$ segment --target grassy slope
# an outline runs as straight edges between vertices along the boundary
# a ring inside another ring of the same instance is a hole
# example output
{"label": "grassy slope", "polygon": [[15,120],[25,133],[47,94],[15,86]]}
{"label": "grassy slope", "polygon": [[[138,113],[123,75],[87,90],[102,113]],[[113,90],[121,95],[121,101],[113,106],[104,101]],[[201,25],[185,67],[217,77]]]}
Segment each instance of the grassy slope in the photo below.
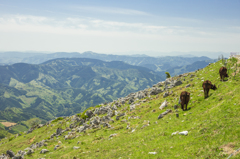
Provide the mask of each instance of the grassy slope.
{"label": "grassy slope", "polygon": [[[188,111],[179,110],[179,118],[176,118],[175,112],[166,115],[163,119],[157,120],[159,114],[166,110],[159,110],[159,106],[164,100],[161,95],[151,97],[152,99],[147,98],[148,102],[143,103],[135,108],[137,109],[129,113],[123,118],[128,120],[130,127],[136,129],[134,132],[126,129],[127,124],[120,121],[110,124],[115,127],[114,129],[88,130],[86,134],[80,133],[81,136],[70,140],[64,140],[63,136],[48,142],[48,146],[40,148],[27,158],[35,158],[39,157],[50,158],[72,158],[75,156],[78,158],[165,158],[226,158],[227,154],[219,147],[231,143],[234,150],[240,147],[240,103],[238,99],[240,95],[239,84],[240,78],[238,74],[235,80],[231,76],[227,82],[221,82],[219,79],[218,71],[222,64],[217,62],[196,73],[193,82],[188,75],[186,81],[181,85],[172,89],[173,94],[166,98],[169,103],[168,109],[173,109],[173,105],[177,103],[180,92],[187,89],[191,94],[191,98]],[[8,142],[8,138],[0,142],[7,142],[0,146],[0,153],[5,153],[7,149],[11,149],[15,152],[18,150],[22,150],[34,143],[50,137],[51,134],[55,132],[57,127],[61,127],[65,128],[65,120],[62,124],[55,122],[53,127],[44,127],[36,130],[29,134],[28,133],[24,139],[23,135]],[[211,81],[215,84],[220,86],[216,91],[210,90],[210,97],[204,100],[202,89],[202,79]],[[186,136],[179,135],[173,136],[171,134],[177,131],[184,131],[186,130],[190,133]],[[47,148],[50,152],[46,154],[39,154],[42,148]],[[58,141],[62,141],[62,146],[56,150],[53,150]],[[150,120],[150,126],[140,129],[145,124],[144,120]],[[140,116],[140,119],[128,119],[131,115]],[[109,135],[117,132],[117,136],[109,140]],[[185,88],[188,80],[192,87]],[[80,146],[79,150],[73,150],[73,146]],[[157,155],[151,155],[147,152],[157,152]],[[240,158],[239,154],[231,158]],[[129,105],[124,106],[129,110]],[[82,143],[77,145],[78,140]],[[34,139],[31,144],[30,139]],[[157,111],[152,112],[153,108]],[[67,126],[72,123],[70,121]],[[158,124],[154,123],[156,120]]]}

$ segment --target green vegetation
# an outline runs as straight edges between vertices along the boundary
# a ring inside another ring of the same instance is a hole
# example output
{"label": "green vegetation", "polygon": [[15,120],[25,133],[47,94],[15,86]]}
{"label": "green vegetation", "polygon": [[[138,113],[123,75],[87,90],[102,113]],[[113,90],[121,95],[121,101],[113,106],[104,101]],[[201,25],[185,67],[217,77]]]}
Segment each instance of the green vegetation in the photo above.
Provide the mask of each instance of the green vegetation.
{"label": "green vegetation", "polygon": [[165,72],[166,76],[166,78],[170,78],[171,77],[169,72]]}
{"label": "green vegetation", "polygon": [[[153,74],[149,69],[141,67],[129,65],[123,62],[104,62],[99,60],[89,59],[80,59],[75,58],[71,59],[58,59],[49,61],[39,65],[35,65],[20,63],[7,66],[0,66],[0,70],[5,73],[0,74],[0,120],[18,123],[15,127],[6,130],[12,133],[16,133],[20,131],[25,131],[30,127],[54,119],[61,116],[69,116],[78,113],[83,112],[88,107],[102,103],[111,101],[134,92],[144,89],[153,85],[162,79],[159,75]],[[39,121],[30,123],[25,126],[20,124],[21,121],[27,121],[33,118],[41,119]],[[86,118],[85,114],[82,113],[82,118]]]}
{"label": "green vegetation", "polygon": [[[234,69],[230,67],[228,80],[224,82],[220,81],[218,70],[223,64],[219,61],[195,73],[190,73],[185,77],[182,85],[169,89],[174,92],[167,97],[163,99],[163,93],[145,98],[146,102],[139,104],[134,111],[125,111],[129,109],[129,104],[124,105],[117,110],[121,112],[126,112],[126,116],[121,117],[117,122],[114,117],[115,123],[110,123],[113,128],[90,129],[83,133],[77,133],[78,137],[72,139],[64,140],[63,136],[69,133],[65,131],[63,135],[48,141],[48,145],[38,149],[30,156],[26,156],[26,158],[118,158],[204,158],[217,158],[221,159],[226,158],[233,152],[240,147],[240,114],[240,105],[239,98],[240,94],[239,85],[240,77],[239,73],[233,78]],[[11,141],[8,139],[1,140],[5,144],[0,145],[0,153],[5,153],[7,149],[11,149],[15,152],[22,150],[34,143],[47,139],[51,134],[55,133],[57,128],[62,124],[57,122],[52,126],[45,126],[35,130],[29,134],[25,134],[26,137],[20,136]],[[178,103],[180,92],[185,90],[191,93],[191,97],[187,111],[178,110],[179,118],[177,118],[173,106]],[[209,96],[206,100],[202,91],[202,81],[208,79],[219,88],[216,91],[210,90]],[[173,111],[165,116],[161,119],[157,120],[159,114],[163,113],[167,109],[172,109]],[[188,131],[188,136],[178,135],[170,135],[177,131]],[[168,106],[162,110],[158,108],[165,99],[169,102]],[[48,149],[51,153],[43,154],[38,153],[44,148]],[[69,117],[61,120],[68,126],[73,122],[67,121]],[[228,60],[227,66],[232,66],[237,65],[233,61]],[[58,149],[54,151],[54,147],[60,140],[62,143]],[[232,156],[231,159],[236,159],[240,157],[239,152],[236,156]],[[139,116],[141,119],[132,119],[131,116]],[[142,127],[149,121],[150,125],[144,128]],[[79,146],[79,149],[74,150],[73,146]],[[109,138],[110,134],[116,134],[116,136]],[[148,152],[156,152],[155,156]],[[187,83],[192,86],[186,88]],[[121,122],[124,118],[128,122]],[[126,129],[128,124],[131,129]],[[196,76],[190,77],[191,74]],[[78,140],[81,142],[77,145]]]}

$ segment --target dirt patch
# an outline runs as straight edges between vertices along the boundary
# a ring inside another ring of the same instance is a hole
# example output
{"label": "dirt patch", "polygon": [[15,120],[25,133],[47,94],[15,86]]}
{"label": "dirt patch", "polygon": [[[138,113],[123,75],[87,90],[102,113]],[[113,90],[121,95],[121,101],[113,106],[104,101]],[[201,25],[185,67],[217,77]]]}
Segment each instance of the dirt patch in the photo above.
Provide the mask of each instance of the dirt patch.
{"label": "dirt patch", "polygon": [[16,125],[18,123],[6,122],[1,122],[1,124],[2,124],[6,127],[10,127]]}
{"label": "dirt patch", "polygon": [[36,136],[35,136],[31,139],[30,139],[28,144],[32,143],[34,140]]}
{"label": "dirt patch", "polygon": [[225,153],[229,155],[233,153],[235,154],[232,155],[236,156],[234,155],[240,154],[240,151],[236,152],[235,153],[236,150],[235,151],[236,148],[234,143],[229,143],[220,147],[221,148],[222,148],[224,153]]}

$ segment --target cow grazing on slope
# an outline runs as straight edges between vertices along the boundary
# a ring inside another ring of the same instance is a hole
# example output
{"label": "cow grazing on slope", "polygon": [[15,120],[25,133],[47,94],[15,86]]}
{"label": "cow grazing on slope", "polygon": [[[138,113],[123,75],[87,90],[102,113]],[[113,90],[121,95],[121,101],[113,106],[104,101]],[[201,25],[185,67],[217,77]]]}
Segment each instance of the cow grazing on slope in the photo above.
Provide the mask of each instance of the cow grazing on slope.
{"label": "cow grazing on slope", "polygon": [[215,84],[213,85],[209,80],[205,80],[207,81],[204,81],[202,85],[204,92],[204,97],[207,98],[208,96],[209,90],[211,89],[216,90],[217,88]]}
{"label": "cow grazing on slope", "polygon": [[[187,106],[190,99],[190,93],[186,91],[182,91],[184,92],[181,92],[180,97],[181,109],[184,110],[182,111],[187,110]],[[186,109],[184,109],[184,105],[186,105]]]}
{"label": "cow grazing on slope", "polygon": [[229,77],[227,73],[227,68],[225,67],[221,67],[219,70],[220,77],[223,82],[224,80],[225,77]]}

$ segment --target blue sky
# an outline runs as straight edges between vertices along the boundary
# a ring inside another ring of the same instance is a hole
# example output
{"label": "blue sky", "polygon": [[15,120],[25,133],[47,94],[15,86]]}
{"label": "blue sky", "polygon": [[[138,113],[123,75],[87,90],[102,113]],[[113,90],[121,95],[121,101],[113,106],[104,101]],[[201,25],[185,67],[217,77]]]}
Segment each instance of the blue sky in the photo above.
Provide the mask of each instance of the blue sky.
{"label": "blue sky", "polygon": [[184,0],[181,1],[177,0],[123,0],[119,1],[107,0],[90,0],[86,1],[76,0],[44,0],[38,1],[34,0],[0,0],[0,51],[43,51],[54,52],[58,51],[71,52],[77,52],[92,51],[100,53],[110,53],[115,54],[151,52],[153,56],[161,52],[170,52],[175,51],[188,52],[192,51],[229,52],[235,51],[240,52],[240,0],[223,1],[221,0]]}

